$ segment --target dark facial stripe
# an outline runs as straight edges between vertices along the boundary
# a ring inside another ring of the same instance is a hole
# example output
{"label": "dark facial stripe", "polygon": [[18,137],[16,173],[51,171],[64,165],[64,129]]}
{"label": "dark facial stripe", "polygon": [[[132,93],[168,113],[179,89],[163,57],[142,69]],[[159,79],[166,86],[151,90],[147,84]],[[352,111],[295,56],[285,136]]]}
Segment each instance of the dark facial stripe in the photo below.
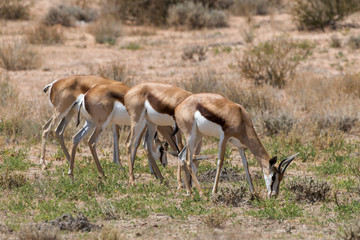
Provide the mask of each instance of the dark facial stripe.
{"label": "dark facial stripe", "polygon": [[174,108],[171,106],[167,104],[162,101],[161,101],[152,94],[150,93],[148,93],[147,99],[152,107],[158,112],[160,113],[167,114],[171,116],[174,116]]}
{"label": "dark facial stripe", "polygon": [[223,128],[223,131],[226,127],[226,120],[212,112],[206,108],[202,105],[201,104],[197,104],[196,109],[197,110],[201,113],[201,115],[205,117],[206,119],[219,125]]}

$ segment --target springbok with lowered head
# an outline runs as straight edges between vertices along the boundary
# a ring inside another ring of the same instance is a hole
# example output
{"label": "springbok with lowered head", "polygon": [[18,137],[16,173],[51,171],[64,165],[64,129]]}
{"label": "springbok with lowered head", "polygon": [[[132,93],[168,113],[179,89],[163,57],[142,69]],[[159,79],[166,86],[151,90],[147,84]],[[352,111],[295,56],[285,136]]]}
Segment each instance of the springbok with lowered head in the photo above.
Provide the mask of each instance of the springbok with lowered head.
{"label": "springbok with lowered head", "polygon": [[[76,135],[73,138],[73,143],[69,170],[68,174],[73,178],[73,172],[76,150],[79,143],[89,132],[94,131],[88,141],[88,144],[97,167],[101,175],[105,178],[105,175],[99,161],[96,151],[96,144],[102,132],[109,123],[116,124],[117,126],[122,125],[130,125],[130,117],[124,105],[124,97],[130,88],[122,82],[113,82],[115,83],[97,85],[88,91],[86,94],[79,98],[79,106],[78,119],[81,115],[87,119],[82,129],[78,131]],[[154,147],[152,143],[152,139],[146,138],[148,148],[151,148],[151,156],[148,155],[150,166],[154,169],[155,175],[158,178],[163,179],[162,175],[155,162],[154,159],[159,159],[164,164],[166,164],[166,155],[165,155],[160,141],[155,141],[156,146]],[[118,134],[114,139],[114,146],[118,147]]]}
{"label": "springbok with lowered head", "polygon": [[[245,154],[245,148],[249,149],[259,162],[262,169],[269,197],[278,195],[280,183],[288,166],[294,159],[297,154],[288,157],[281,161],[278,167],[276,167],[277,157],[270,158],[268,154],[255,131],[252,121],[249,115],[242,106],[233,102],[218,94],[208,93],[192,94],[181,102],[175,109],[175,119],[178,127],[184,135],[186,142],[185,146],[179,155],[179,161],[187,163],[182,165],[185,171],[189,171],[194,182],[200,193],[202,192],[199,182],[196,176],[197,169],[193,162],[193,155],[194,149],[203,136],[211,136],[220,138],[217,168],[212,194],[216,193],[225,153],[226,145],[228,141],[238,148],[244,167],[250,190],[253,194],[254,190],[252,183]],[[191,191],[189,181],[185,173],[185,185],[189,195]]]}
{"label": "springbok with lowered head", "polygon": [[[57,125],[55,132],[61,147],[69,163],[70,161],[70,155],[65,145],[63,135],[68,123],[74,114],[76,109],[78,109],[77,100],[91,88],[98,84],[108,84],[116,81],[103,77],[97,76],[82,76],[76,75],[56,80],[46,86],[43,90],[45,93],[49,90],[49,99],[54,111],[52,115],[42,128],[42,138],[40,162],[44,170],[46,167],[45,159],[46,145],[46,140],[50,131]],[[114,153],[114,162],[118,162],[118,160]],[[118,127],[114,127],[114,133],[116,128]],[[116,151],[114,145],[114,152]]]}
{"label": "springbok with lowered head", "polygon": [[[139,145],[142,131],[147,125],[148,131],[148,141],[154,137],[156,130],[161,126],[173,127],[175,123],[174,118],[174,111],[176,106],[187,97],[193,94],[173,85],[154,82],[143,82],[131,88],[125,96],[125,106],[130,116],[131,124],[130,140],[128,146],[130,183],[134,184],[133,167],[137,149]],[[173,149],[178,149],[177,144],[172,135],[170,138],[163,135],[168,143],[170,144]],[[180,177],[180,170],[179,168],[177,178],[179,187],[183,186],[182,185]]]}

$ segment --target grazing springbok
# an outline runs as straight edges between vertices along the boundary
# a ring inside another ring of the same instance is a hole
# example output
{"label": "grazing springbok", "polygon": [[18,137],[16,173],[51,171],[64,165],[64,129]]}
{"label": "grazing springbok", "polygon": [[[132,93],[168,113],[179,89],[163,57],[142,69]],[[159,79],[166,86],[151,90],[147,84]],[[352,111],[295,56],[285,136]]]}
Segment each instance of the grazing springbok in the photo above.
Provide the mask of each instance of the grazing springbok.
{"label": "grazing springbok", "polygon": [[[119,82],[112,82],[114,83],[97,85],[92,88],[78,100],[79,107],[78,118],[80,117],[80,114],[85,117],[86,121],[82,129],[78,131],[76,135],[73,138],[73,143],[71,152],[70,165],[68,174],[73,178],[73,171],[76,149],[79,143],[89,132],[94,131],[88,141],[89,147],[97,167],[101,175],[105,177],[104,173],[99,161],[96,151],[96,144],[99,137],[102,132],[109,123],[120,125],[130,125],[130,117],[124,105],[124,97],[130,88],[123,83]],[[146,137],[147,143],[147,147],[151,149],[152,156],[148,155],[150,165],[154,170],[155,176],[158,178],[163,179],[162,175],[155,162],[154,159],[160,159],[161,163],[166,164],[166,155],[165,155],[160,141],[155,140],[156,147],[154,147],[152,143],[153,135],[152,138]],[[114,139],[114,145],[118,147],[118,134]],[[172,133],[172,131],[168,131],[168,135]]]}
{"label": "grazing springbok", "polygon": [[[173,85],[153,82],[143,82],[131,88],[125,96],[125,106],[130,116],[131,124],[130,140],[128,146],[130,183],[134,184],[133,167],[137,149],[140,143],[141,133],[146,126],[148,127],[148,141],[154,137],[156,130],[158,126],[166,126],[173,127],[175,123],[174,118],[174,111],[176,106],[187,97],[193,94]],[[173,146],[177,147],[174,138],[166,139],[174,150]],[[180,169],[179,167],[177,179],[180,188],[182,184],[180,177]]]}
{"label": "grazing springbok", "polygon": [[[274,166],[277,161],[277,157],[270,158],[268,154],[255,131],[252,121],[249,115],[242,106],[233,102],[218,94],[208,93],[192,94],[181,102],[175,109],[175,118],[177,126],[184,134],[186,142],[185,146],[179,155],[179,160],[182,164],[183,169],[190,172],[196,186],[202,195],[202,191],[199,182],[196,176],[196,167],[193,163],[193,153],[194,149],[203,136],[212,136],[220,139],[216,177],[213,185],[212,194],[216,193],[227,143],[228,141],[238,148],[244,167],[250,190],[253,194],[254,189],[252,183],[245,154],[245,148],[249,149],[259,162],[262,169],[268,192],[268,197],[277,196],[279,192],[279,186],[281,181],[288,166],[294,159],[297,154],[291,156],[281,161],[278,168]],[[188,195],[191,191],[189,181],[185,173],[185,184]]]}
{"label": "grazing springbok", "polygon": [[[56,80],[46,86],[43,90],[45,93],[49,90],[49,99],[54,111],[51,117],[42,128],[42,138],[40,162],[44,169],[46,168],[45,157],[46,140],[50,131],[57,125],[55,132],[61,147],[69,163],[70,161],[70,155],[65,145],[63,135],[66,127],[75,112],[77,106],[77,99],[87,92],[91,88],[98,84],[108,84],[116,81],[103,77],[97,76],[80,76],[76,75]],[[119,160],[115,158],[117,156],[114,154],[114,162],[118,162]],[[114,127],[114,135],[117,128],[118,127]],[[114,144],[114,152],[116,151]]]}

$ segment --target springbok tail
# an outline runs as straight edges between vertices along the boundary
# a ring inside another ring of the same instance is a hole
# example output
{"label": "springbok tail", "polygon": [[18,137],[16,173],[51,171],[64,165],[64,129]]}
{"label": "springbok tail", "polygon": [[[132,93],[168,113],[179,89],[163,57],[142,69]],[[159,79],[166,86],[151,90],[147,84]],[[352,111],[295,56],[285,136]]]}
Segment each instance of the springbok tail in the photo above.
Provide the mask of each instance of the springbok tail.
{"label": "springbok tail", "polygon": [[52,85],[52,83],[51,83],[47,85],[43,88],[44,93],[46,93]]}

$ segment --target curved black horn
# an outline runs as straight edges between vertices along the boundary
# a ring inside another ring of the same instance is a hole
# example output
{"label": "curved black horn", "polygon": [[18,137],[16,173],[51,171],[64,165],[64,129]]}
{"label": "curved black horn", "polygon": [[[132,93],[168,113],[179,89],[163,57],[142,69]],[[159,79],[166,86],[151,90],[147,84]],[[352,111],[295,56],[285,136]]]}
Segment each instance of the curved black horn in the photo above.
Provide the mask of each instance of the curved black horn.
{"label": "curved black horn", "polygon": [[281,173],[284,173],[289,164],[292,162],[299,153],[297,153],[295,154],[290,156],[282,160],[280,164],[279,165],[279,171],[281,171]]}

